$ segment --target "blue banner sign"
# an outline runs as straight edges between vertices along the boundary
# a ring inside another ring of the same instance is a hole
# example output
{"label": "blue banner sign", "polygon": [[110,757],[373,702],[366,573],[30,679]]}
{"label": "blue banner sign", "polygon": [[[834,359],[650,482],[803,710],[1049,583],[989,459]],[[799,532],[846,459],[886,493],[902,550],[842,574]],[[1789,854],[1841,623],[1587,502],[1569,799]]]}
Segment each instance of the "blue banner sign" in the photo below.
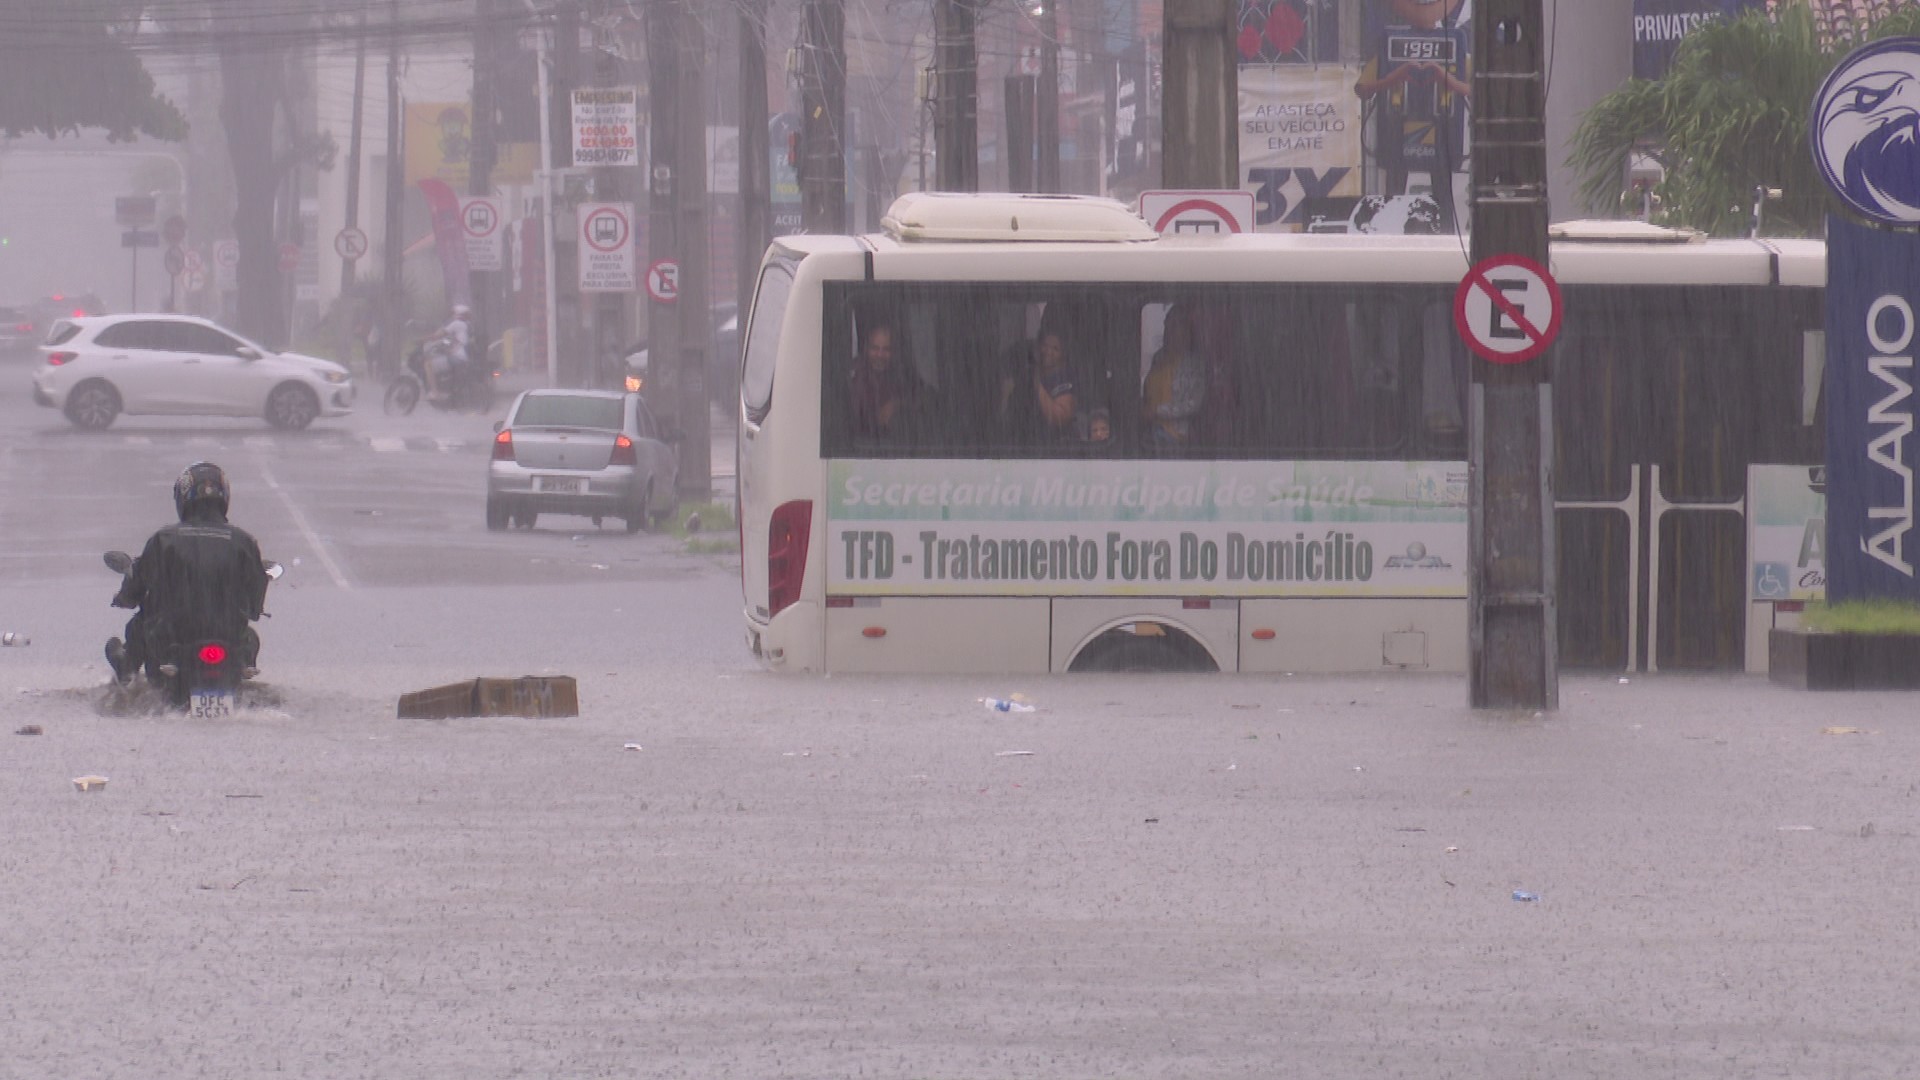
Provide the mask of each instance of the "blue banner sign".
{"label": "blue banner sign", "polygon": [[1634,39],[1634,74],[1636,78],[1656,80],[1665,76],[1681,40],[1707,23],[1725,17],[1736,16],[1749,9],[1762,7],[1762,0],[1635,0],[1633,21]]}
{"label": "blue banner sign", "polygon": [[1828,284],[1826,292],[1827,551],[1827,597],[1831,602],[1886,598],[1920,602],[1914,567],[1915,482],[1914,477],[1914,360],[1920,292],[1920,237],[1873,228],[1835,215],[1828,218]]}

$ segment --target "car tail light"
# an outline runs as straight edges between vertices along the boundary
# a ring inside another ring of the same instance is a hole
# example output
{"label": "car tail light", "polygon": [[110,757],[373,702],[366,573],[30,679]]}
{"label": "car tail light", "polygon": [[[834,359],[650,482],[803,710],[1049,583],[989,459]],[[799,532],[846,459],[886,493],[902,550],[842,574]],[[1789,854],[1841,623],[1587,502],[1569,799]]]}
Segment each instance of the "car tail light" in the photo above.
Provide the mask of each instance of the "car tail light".
{"label": "car tail light", "polygon": [[516,461],[511,430],[501,430],[495,437],[492,453],[492,460],[499,461]]}
{"label": "car tail light", "polygon": [[810,500],[794,500],[777,507],[772,513],[769,528],[768,563],[769,617],[777,614],[798,600],[802,589],[809,544],[812,505]]}
{"label": "car tail light", "polygon": [[200,648],[198,657],[202,664],[209,666],[218,666],[226,660],[228,654],[226,649],[223,645],[216,643],[209,643]]}
{"label": "car tail light", "polygon": [[14,331],[22,333],[31,333],[35,326],[29,322],[21,322],[14,325]]}
{"label": "car tail light", "polygon": [[616,437],[609,464],[619,466],[637,466],[637,457],[633,441],[627,435],[621,434]]}
{"label": "car tail light", "polygon": [[77,318],[86,317],[87,313],[85,309],[81,308],[75,308],[72,312],[72,317]]}
{"label": "car tail light", "polygon": [[69,351],[55,351],[47,354],[47,363],[51,366],[60,366],[77,359],[77,353]]}

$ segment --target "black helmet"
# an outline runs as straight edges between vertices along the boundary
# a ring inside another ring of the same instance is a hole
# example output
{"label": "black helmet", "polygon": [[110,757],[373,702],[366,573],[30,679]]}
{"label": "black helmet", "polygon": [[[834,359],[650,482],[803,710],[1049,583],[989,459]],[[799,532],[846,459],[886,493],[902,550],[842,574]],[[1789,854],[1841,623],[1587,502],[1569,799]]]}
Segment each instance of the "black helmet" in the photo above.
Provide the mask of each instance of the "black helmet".
{"label": "black helmet", "polygon": [[215,464],[202,461],[190,465],[177,480],[173,489],[174,499],[180,520],[185,521],[192,517],[205,517],[210,510],[214,516],[224,518],[228,508],[230,491],[224,472]]}

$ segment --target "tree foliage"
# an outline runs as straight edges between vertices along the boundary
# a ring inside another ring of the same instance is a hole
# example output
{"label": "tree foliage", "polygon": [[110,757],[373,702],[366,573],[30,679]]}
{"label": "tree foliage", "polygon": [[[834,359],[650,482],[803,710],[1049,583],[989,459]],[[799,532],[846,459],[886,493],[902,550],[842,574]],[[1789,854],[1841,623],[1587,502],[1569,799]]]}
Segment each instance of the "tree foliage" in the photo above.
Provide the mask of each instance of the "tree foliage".
{"label": "tree foliage", "polygon": [[1777,188],[1783,194],[1765,210],[1770,234],[1819,235],[1827,212],[1837,206],[1820,177],[1808,145],[1809,112],[1821,82],[1846,54],[1867,40],[1920,33],[1920,11],[1909,7],[1879,19],[1862,38],[1822,44],[1811,11],[1792,5],[1772,16],[1757,12],[1709,24],[1684,38],[1665,77],[1656,81],[1634,79],[1602,99],[1581,119],[1569,163],[1581,176],[1581,193],[1591,206],[1612,206],[1622,197],[1628,157],[1636,150],[1652,155],[1666,174],[1653,191],[1660,203],[1653,220],[1719,235],[1742,235],[1749,229],[1756,187]]}
{"label": "tree foliage", "polygon": [[155,83],[127,41],[142,5],[132,0],[13,0],[0,8],[0,131],[11,137],[32,132],[57,137],[87,129],[102,129],[110,140],[125,141],[142,135],[174,142],[186,138],[187,122],[175,104],[156,92]]}

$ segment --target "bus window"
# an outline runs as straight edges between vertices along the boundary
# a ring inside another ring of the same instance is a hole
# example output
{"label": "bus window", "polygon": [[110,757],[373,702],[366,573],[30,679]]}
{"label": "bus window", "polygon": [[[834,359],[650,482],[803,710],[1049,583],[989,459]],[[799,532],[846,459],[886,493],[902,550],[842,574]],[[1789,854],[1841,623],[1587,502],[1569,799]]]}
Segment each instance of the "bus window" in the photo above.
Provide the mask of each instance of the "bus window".
{"label": "bus window", "polygon": [[759,424],[770,411],[780,333],[793,283],[793,271],[790,265],[777,262],[769,265],[763,272],[753,305],[746,343],[742,379],[742,394],[749,420]]}

